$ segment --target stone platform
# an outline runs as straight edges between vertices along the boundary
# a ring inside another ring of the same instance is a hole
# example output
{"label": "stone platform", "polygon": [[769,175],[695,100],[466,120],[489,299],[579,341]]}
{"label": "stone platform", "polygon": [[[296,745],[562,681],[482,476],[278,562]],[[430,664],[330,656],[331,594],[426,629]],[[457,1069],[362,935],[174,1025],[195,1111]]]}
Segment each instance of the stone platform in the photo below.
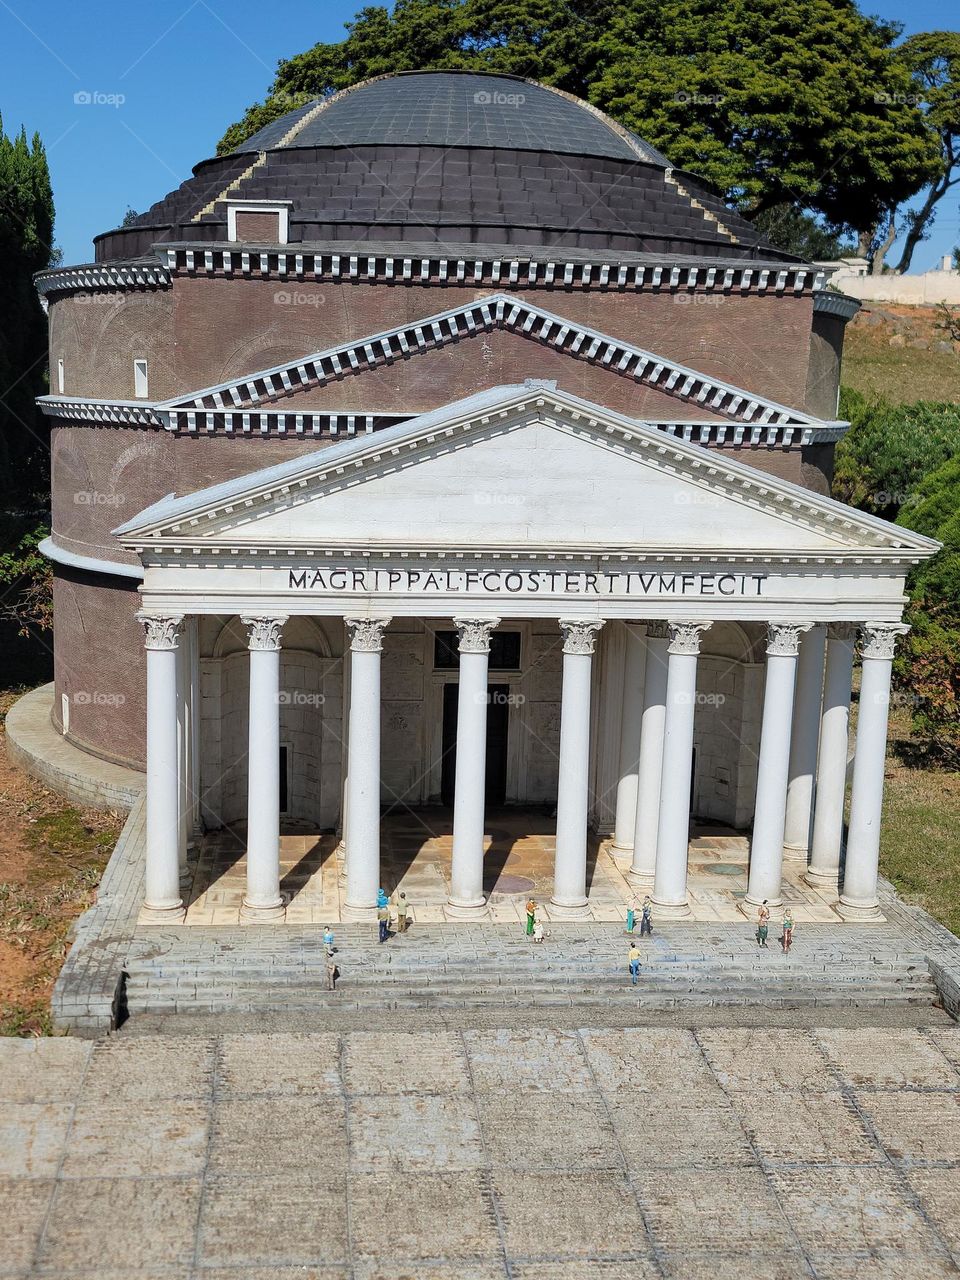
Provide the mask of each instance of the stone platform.
{"label": "stone platform", "polygon": [[[532,894],[543,922],[550,925],[555,848],[555,822],[546,811],[506,808],[489,813],[485,844],[484,890],[489,902],[483,920],[493,924],[518,924],[525,919],[525,902]],[[452,811],[433,807],[384,816],[381,831],[381,867],[383,887],[390,894],[404,890],[419,924],[435,924],[447,919],[452,847]],[[289,829],[281,836],[281,891],[286,902],[286,925],[323,925],[344,920],[345,886],[335,836]],[[742,923],[740,907],[747,890],[749,839],[729,829],[694,825],[691,834],[687,883],[692,921]],[[191,879],[185,891],[186,926],[237,926],[245,887],[246,863],[242,828],[208,834],[190,865]],[[629,866],[611,856],[610,841],[591,837],[588,851],[588,919],[598,923],[624,923],[628,909],[637,906],[646,889],[633,886],[624,875]],[[798,924],[836,923],[837,890],[814,889],[804,882],[805,862],[787,859],[784,865],[783,901],[791,907]]]}
{"label": "stone platform", "polygon": [[960,1272],[960,1028],[618,1030],[595,1028],[302,1034],[118,1037],[92,1044],[70,1038],[0,1042],[0,1274],[11,1280],[267,1280],[614,1280],[723,1280],[758,1277],[785,1280],[941,1280]]}

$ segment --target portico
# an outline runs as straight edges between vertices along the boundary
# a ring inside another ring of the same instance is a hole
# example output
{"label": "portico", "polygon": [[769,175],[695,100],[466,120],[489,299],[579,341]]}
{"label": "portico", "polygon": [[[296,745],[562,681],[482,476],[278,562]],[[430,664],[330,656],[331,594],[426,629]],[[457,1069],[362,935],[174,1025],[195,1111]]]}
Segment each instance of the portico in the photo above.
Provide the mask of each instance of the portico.
{"label": "portico", "polygon": [[[546,385],[497,388],[411,421],[191,495],[165,499],[116,531],[145,564],[142,598],[148,665],[148,841],[145,913],[154,920],[183,918],[179,879],[189,831],[246,822],[244,923],[282,920],[279,842],[293,787],[318,830],[343,828],[345,912],[356,919],[371,916],[381,882],[381,811],[438,800],[443,755],[455,746],[448,914],[482,919],[490,912],[483,879],[491,728],[498,697],[513,699],[504,728],[508,803],[557,806],[550,918],[587,915],[592,834],[611,835],[610,862],[633,888],[651,892],[662,918],[687,916],[690,820],[723,814],[729,828],[752,829],[744,910],[782,901],[785,850],[818,891],[837,894],[844,919],[875,915],[886,703],[907,569],[935,548],[925,540]],[[864,667],[850,823],[840,880],[852,633],[861,635]],[[452,738],[443,741],[443,690],[457,685]],[[207,782],[214,747],[226,781]],[[199,734],[178,736],[178,724],[198,724]]]}

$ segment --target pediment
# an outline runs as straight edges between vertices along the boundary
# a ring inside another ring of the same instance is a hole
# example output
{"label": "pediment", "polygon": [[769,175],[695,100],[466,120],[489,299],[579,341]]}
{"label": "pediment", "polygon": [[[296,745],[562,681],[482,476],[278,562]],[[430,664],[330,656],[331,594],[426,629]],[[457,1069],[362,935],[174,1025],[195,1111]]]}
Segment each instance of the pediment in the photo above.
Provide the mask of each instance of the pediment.
{"label": "pediment", "polygon": [[354,340],[163,402],[156,410],[171,417],[208,412],[266,410],[285,406],[292,399],[306,403],[358,376],[402,362],[419,359],[464,340],[496,330],[507,331],[556,355],[600,367],[637,388],[660,395],[677,407],[674,412],[755,425],[816,424],[816,418],[658,354],[556,314],[517,295],[494,293],[398,327]]}
{"label": "pediment", "polygon": [[874,552],[920,558],[937,544],[694,445],[663,438],[659,430],[550,387],[526,385],[494,389],[362,439],[345,442],[185,497],[165,499],[116,531],[124,545],[137,549],[165,544],[217,547],[317,548],[343,547],[453,549],[490,548],[521,553],[545,548],[650,554],[686,552],[803,556]]}

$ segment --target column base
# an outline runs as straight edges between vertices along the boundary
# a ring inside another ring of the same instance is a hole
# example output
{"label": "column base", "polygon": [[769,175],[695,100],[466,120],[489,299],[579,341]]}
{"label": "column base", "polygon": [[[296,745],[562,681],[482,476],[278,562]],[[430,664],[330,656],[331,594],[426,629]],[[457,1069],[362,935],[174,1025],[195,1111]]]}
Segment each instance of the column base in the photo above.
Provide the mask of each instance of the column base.
{"label": "column base", "polygon": [[334,855],[339,862],[345,861],[346,855],[346,845],[341,837],[336,847]]}
{"label": "column base", "polygon": [[634,871],[632,868],[625,872],[625,879],[633,886],[645,889],[651,889],[654,883],[655,876],[653,871],[647,872],[642,872]]}
{"label": "column base", "polygon": [[803,877],[804,882],[815,890],[839,893],[839,868],[828,871],[820,870],[809,866]]}
{"label": "column base", "polygon": [[283,921],[285,917],[285,905],[282,900],[278,903],[258,905],[250,903],[244,898],[240,909],[239,918],[241,925],[253,925],[274,923]]}
{"label": "column base", "polygon": [[764,899],[753,898],[748,893],[744,899],[738,904],[740,911],[746,916],[751,919],[755,917],[758,910],[766,902],[767,907],[771,910],[782,907],[783,903],[782,896]]}
{"label": "column base", "polygon": [[857,904],[845,902],[842,896],[839,901],[833,908],[843,920],[850,923],[865,923],[882,921],[883,917],[879,907],[879,903],[865,904]]}
{"label": "column base", "polygon": [[678,920],[688,918],[692,913],[688,901],[662,903],[653,897],[653,917],[654,925],[660,920]]}
{"label": "column base", "polygon": [[482,898],[474,902],[465,902],[449,900],[444,905],[443,909],[445,918],[453,920],[479,920],[488,916],[488,905],[486,900]]}
{"label": "column base", "polygon": [[194,875],[194,868],[189,865],[185,865],[180,868],[179,873],[179,885],[181,890],[188,889],[192,886]]}
{"label": "column base", "polygon": [[809,850],[807,844],[800,844],[784,843],[783,848],[783,856],[784,860],[794,862],[799,861],[806,862],[808,857]]}
{"label": "column base", "polygon": [[589,917],[590,913],[589,902],[585,899],[581,902],[561,902],[551,898],[548,904],[551,919],[559,920],[568,919],[584,919]]}
{"label": "column base", "polygon": [[182,901],[178,900],[174,903],[155,905],[146,903],[142,905],[137,923],[166,925],[182,923],[186,914],[186,909]]}
{"label": "column base", "polygon": [[365,922],[377,922],[377,905],[361,906],[345,903],[341,909],[341,917],[342,921]]}
{"label": "column base", "polygon": [[615,841],[611,841],[607,847],[609,853],[616,863],[628,863],[632,862],[634,849],[632,844],[620,844]]}

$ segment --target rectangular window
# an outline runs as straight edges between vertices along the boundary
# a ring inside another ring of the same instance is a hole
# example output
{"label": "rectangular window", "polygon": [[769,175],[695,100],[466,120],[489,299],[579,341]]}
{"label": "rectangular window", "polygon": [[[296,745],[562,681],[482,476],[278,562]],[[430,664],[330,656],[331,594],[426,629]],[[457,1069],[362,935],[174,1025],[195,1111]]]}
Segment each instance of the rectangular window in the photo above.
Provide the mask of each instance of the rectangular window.
{"label": "rectangular window", "polygon": [[133,363],[134,367],[134,385],[136,398],[147,398],[149,394],[148,385],[148,363],[146,359],[135,359]]}
{"label": "rectangular window", "polygon": [[61,357],[57,363],[57,378],[58,392],[63,395],[64,389],[64,361]]}
{"label": "rectangular window", "polygon": [[[520,669],[521,651],[521,638],[519,632],[508,632],[494,631],[491,635],[490,651],[488,667],[492,671],[515,671]],[[443,631],[435,632],[435,644],[434,667],[439,670],[455,670],[459,668],[458,637],[456,631]]]}

